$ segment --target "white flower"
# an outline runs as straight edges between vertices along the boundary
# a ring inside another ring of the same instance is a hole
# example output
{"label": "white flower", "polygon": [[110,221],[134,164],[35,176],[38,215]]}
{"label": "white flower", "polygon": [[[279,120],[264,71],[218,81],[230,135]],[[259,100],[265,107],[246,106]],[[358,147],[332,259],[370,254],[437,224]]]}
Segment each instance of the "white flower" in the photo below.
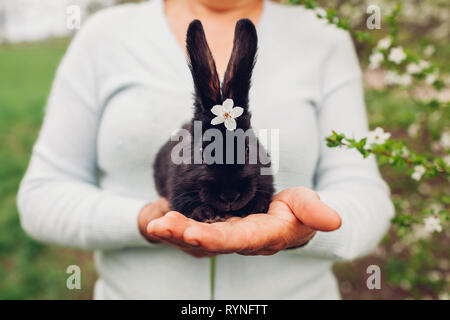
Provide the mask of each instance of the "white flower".
{"label": "white flower", "polygon": [[367,143],[370,147],[371,146],[375,144],[384,144],[389,137],[390,137],[390,133],[388,132],[384,132],[384,130],[382,128],[378,127],[376,129],[370,132],[367,138]]}
{"label": "white flower", "polygon": [[412,123],[408,128],[408,135],[413,138],[417,136],[420,130],[420,125],[417,123]]}
{"label": "white flower", "polygon": [[399,76],[398,73],[397,73],[393,71],[387,71],[385,75],[385,82],[389,85],[391,85],[398,84],[398,80]]}
{"label": "white flower", "polygon": [[404,146],[401,151],[402,153],[402,157],[405,158],[409,157],[410,155],[410,153],[408,149],[406,149],[408,148]]}
{"label": "white flower", "polygon": [[421,72],[422,70],[422,69],[418,64],[414,63],[410,63],[406,68],[406,72],[409,74],[417,74]]}
{"label": "white flower", "polygon": [[450,166],[450,155],[447,155],[443,157],[443,161],[445,162],[447,166]]}
{"label": "white flower", "polygon": [[388,36],[384,38],[379,40],[377,44],[377,48],[382,49],[388,49],[391,45],[392,41],[390,37],[391,36]]}
{"label": "white flower", "polygon": [[399,285],[401,289],[406,290],[404,291],[409,291],[411,288],[411,284],[408,280],[404,279],[406,280],[402,280]]}
{"label": "white flower", "polygon": [[211,120],[211,125],[216,125],[224,123],[226,129],[232,131],[236,129],[236,118],[243,114],[244,109],[238,106],[234,107],[234,103],[232,99],[226,99],[222,105],[216,105],[210,110],[216,117]]}
{"label": "white flower", "polygon": [[426,172],[426,168],[425,167],[421,165],[417,165],[416,167],[415,165],[414,171],[411,177],[415,180],[418,181],[422,178],[423,174]]}
{"label": "white flower", "polygon": [[392,71],[388,71],[385,75],[385,80],[388,85],[397,85],[408,86],[412,83],[412,79],[411,75],[407,74],[405,74],[401,75],[396,72]]}
{"label": "white flower", "polygon": [[440,140],[439,142],[441,146],[445,149],[450,149],[450,131],[445,131],[441,136]]}
{"label": "white flower", "polygon": [[407,86],[411,85],[412,81],[412,79],[411,75],[407,74],[402,74],[404,75],[400,75],[398,79],[398,84],[403,86]]}
{"label": "white flower", "polygon": [[428,276],[428,279],[434,282],[438,281],[442,278],[441,273],[435,270],[434,270],[430,272],[429,272],[427,276]]}
{"label": "white flower", "polygon": [[447,89],[439,91],[436,97],[437,100],[442,103],[446,103],[450,101],[450,89]]}
{"label": "white flower", "polygon": [[369,68],[371,69],[375,69],[379,67],[381,63],[384,59],[384,55],[380,52],[376,52],[372,54],[371,54],[369,58]]}
{"label": "white flower", "polygon": [[412,229],[414,239],[425,239],[429,238],[431,234],[425,229],[423,225],[415,224]]}
{"label": "white flower", "polygon": [[400,46],[391,49],[389,54],[388,59],[396,64],[400,64],[402,61],[406,59],[406,55],[402,47]]}
{"label": "white flower", "polygon": [[442,227],[440,223],[440,219],[438,217],[434,216],[431,216],[424,219],[424,227],[426,231],[431,233],[435,231],[440,232],[442,231]]}
{"label": "white flower", "polygon": [[436,73],[430,74],[428,74],[425,80],[427,84],[431,85],[436,81],[438,77],[438,73],[434,72]]}
{"label": "white flower", "polygon": [[428,57],[432,55],[435,51],[435,47],[432,45],[427,45],[424,49],[423,54],[424,52],[424,55]]}
{"label": "white flower", "polygon": [[450,75],[446,75],[443,80],[446,87],[450,87]]}
{"label": "white flower", "polygon": [[429,62],[424,60],[420,60],[418,64],[418,65],[422,70],[424,69],[428,69],[430,67],[430,63]]}

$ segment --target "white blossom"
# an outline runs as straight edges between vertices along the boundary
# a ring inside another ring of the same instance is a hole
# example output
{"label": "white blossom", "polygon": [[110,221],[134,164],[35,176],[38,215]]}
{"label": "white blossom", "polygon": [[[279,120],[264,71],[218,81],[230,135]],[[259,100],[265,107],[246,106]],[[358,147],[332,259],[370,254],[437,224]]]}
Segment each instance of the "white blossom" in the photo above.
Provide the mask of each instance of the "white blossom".
{"label": "white blossom", "polygon": [[412,229],[414,239],[426,239],[430,237],[431,233],[426,230],[423,225],[415,224]]}
{"label": "white blossom", "polygon": [[418,64],[418,65],[422,70],[427,69],[430,67],[430,63],[429,62],[424,60],[420,60]]}
{"label": "white blossom", "polygon": [[432,56],[435,51],[435,47],[434,46],[430,44],[425,47],[423,52],[426,57]]}
{"label": "white blossom", "polygon": [[244,113],[244,109],[240,107],[233,107],[234,103],[232,99],[226,99],[222,105],[214,105],[211,111],[216,117],[211,120],[211,125],[216,125],[224,123],[226,129],[232,131],[236,129],[237,124],[235,119]]}
{"label": "white blossom", "polygon": [[436,73],[430,74],[427,75],[425,80],[427,84],[432,85],[438,78],[438,73],[434,72]]}
{"label": "white blossom", "polygon": [[385,82],[389,85],[393,85],[398,84],[399,74],[393,71],[387,71],[385,75]]}
{"label": "white blossom", "polygon": [[443,157],[443,161],[445,162],[447,166],[450,166],[450,155],[447,155]]}
{"label": "white blossom", "polygon": [[446,87],[450,87],[450,75],[446,75],[443,80]]}
{"label": "white blossom", "polygon": [[442,134],[439,142],[442,147],[442,148],[446,149],[450,149],[450,131],[447,130]]}
{"label": "white blossom", "polygon": [[450,89],[444,89],[446,90],[442,90],[437,93],[436,98],[439,102],[444,103],[446,103],[450,101]]}
{"label": "white blossom", "polygon": [[442,231],[442,227],[440,223],[440,219],[436,216],[430,216],[424,219],[424,227],[426,231],[431,233],[437,231],[437,232],[441,232]]}
{"label": "white blossom", "polygon": [[434,141],[431,143],[431,147],[432,151],[437,152],[441,150],[441,147],[439,141]]}
{"label": "white blossom", "polygon": [[429,272],[427,276],[428,276],[428,279],[434,282],[439,281],[442,277],[441,273],[435,270],[434,270],[430,272]]}
{"label": "white blossom", "polygon": [[385,75],[385,80],[388,85],[395,85],[408,86],[412,83],[412,79],[411,75],[407,74],[405,74],[401,75],[394,71],[388,71]]}
{"label": "white blossom", "polygon": [[391,49],[389,54],[388,59],[396,64],[399,64],[407,58],[406,54],[401,46],[397,47],[395,47]]}
{"label": "white blossom", "polygon": [[370,147],[371,146],[375,144],[384,144],[391,134],[388,132],[384,132],[384,131],[381,127],[377,127],[376,129],[370,132],[367,138],[367,143]]}
{"label": "white blossom", "polygon": [[411,289],[411,285],[410,281],[409,281],[405,279],[401,281],[399,285],[400,285],[400,288],[406,291],[409,291]]}
{"label": "white blossom", "polygon": [[424,219],[424,226],[425,230],[431,233],[435,231],[440,232],[442,231],[442,227],[440,223],[440,219],[436,216],[430,216]]}
{"label": "white blossom", "polygon": [[408,127],[407,131],[409,136],[414,138],[415,136],[416,138],[420,130],[420,125],[417,123],[413,123]]}
{"label": "white blossom", "polygon": [[414,63],[409,63],[406,68],[406,72],[409,74],[417,74],[421,72],[422,70],[422,69],[418,64]]}
{"label": "white blossom", "polygon": [[379,49],[387,49],[391,46],[392,42],[391,37],[389,36],[386,37],[379,40],[376,47]]}
{"label": "white blossom", "polygon": [[421,165],[418,165],[414,167],[414,171],[411,177],[415,180],[418,181],[420,180],[426,171],[426,169],[425,167]]}
{"label": "white blossom", "polygon": [[404,146],[401,151],[402,153],[402,157],[405,158],[409,157],[410,155],[410,153],[408,149]]}
{"label": "white blossom", "polygon": [[411,85],[412,81],[412,79],[411,75],[407,74],[403,74],[402,76],[401,74],[398,80],[398,84],[402,86],[407,86]]}
{"label": "white blossom", "polygon": [[384,59],[384,55],[380,52],[375,52],[371,54],[369,58],[369,69],[375,69],[379,67],[381,63]]}

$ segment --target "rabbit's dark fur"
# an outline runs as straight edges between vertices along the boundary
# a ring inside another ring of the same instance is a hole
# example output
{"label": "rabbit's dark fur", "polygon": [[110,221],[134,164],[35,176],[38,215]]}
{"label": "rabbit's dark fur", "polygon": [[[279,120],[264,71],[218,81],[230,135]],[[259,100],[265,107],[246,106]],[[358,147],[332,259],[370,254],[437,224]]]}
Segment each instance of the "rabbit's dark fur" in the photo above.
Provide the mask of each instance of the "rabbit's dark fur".
{"label": "rabbit's dark fur", "polygon": [[[172,149],[179,141],[168,141],[158,152],[154,165],[154,175],[156,187],[160,195],[165,197],[169,200],[172,210],[176,210],[188,217],[201,221],[214,221],[230,215],[237,216],[243,216],[253,213],[266,213],[274,191],[272,175],[261,175],[261,167],[270,167],[270,163],[266,164],[261,163],[259,153],[256,163],[250,164],[248,160],[249,141],[247,137],[246,146],[245,164],[208,164],[204,162],[200,164],[174,164],[171,158]],[[248,96],[257,47],[257,37],[255,27],[249,19],[240,19],[236,25],[233,49],[221,88],[213,57],[207,43],[201,22],[195,19],[188,28],[186,41],[190,67],[195,87],[194,116],[190,123],[184,125],[192,138],[194,134],[194,121],[200,121],[202,125],[202,131],[213,128],[221,131],[225,142],[227,131],[223,124],[212,126],[211,121],[215,116],[211,111],[212,106],[222,104],[224,100],[230,98],[234,100],[234,105],[242,107],[244,111],[242,115],[236,118],[237,128],[245,131],[251,128],[250,120],[251,115],[248,109]],[[188,143],[190,147],[190,156],[194,155],[196,142],[191,139]],[[201,141],[200,153],[210,142]],[[224,146],[224,159],[227,152]],[[262,148],[258,143],[256,148]]]}

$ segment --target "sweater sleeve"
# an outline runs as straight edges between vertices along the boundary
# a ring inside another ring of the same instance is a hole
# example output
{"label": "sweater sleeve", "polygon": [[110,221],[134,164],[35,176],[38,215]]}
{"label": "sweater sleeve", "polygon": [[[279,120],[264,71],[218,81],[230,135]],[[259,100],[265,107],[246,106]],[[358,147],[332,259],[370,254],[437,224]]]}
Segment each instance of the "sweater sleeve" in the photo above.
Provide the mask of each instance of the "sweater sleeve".
{"label": "sweater sleeve", "polygon": [[96,34],[101,26],[96,27],[100,22],[94,18],[87,22],[74,39],[57,71],[47,106],[43,126],[33,150],[29,166],[20,186],[17,201],[23,229],[31,236],[40,241],[66,246],[88,249],[116,249],[128,246],[148,245],[139,233],[137,223],[137,217],[141,208],[145,205],[144,201],[109,193],[97,187],[97,169],[96,150],[97,132],[102,107],[99,103],[97,90],[95,53],[98,47],[97,43],[100,35]]}
{"label": "sweater sleeve", "polygon": [[344,133],[350,137],[361,138],[367,136],[368,132],[367,116],[365,109],[360,68],[350,35],[341,31],[340,36],[324,61],[322,88],[322,100],[318,107],[318,112],[320,144],[320,157],[317,167],[315,178],[315,188],[322,201],[338,212],[342,219],[342,227],[334,232],[318,232],[315,236],[305,247],[298,249],[301,254],[328,257],[334,259],[353,259],[368,253],[373,250],[389,227],[390,221],[394,213],[393,206],[391,202],[389,189],[381,177],[374,156],[364,159],[357,151],[326,147],[325,139],[333,130]]}

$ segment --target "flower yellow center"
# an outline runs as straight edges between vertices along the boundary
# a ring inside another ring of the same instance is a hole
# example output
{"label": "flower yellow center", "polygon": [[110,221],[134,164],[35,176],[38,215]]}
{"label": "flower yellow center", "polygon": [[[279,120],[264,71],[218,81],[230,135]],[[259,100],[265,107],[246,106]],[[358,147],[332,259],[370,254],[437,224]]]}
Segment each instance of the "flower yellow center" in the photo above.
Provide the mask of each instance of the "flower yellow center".
{"label": "flower yellow center", "polygon": [[229,112],[225,112],[223,116],[225,117],[223,118],[229,118],[230,117],[230,113]]}

